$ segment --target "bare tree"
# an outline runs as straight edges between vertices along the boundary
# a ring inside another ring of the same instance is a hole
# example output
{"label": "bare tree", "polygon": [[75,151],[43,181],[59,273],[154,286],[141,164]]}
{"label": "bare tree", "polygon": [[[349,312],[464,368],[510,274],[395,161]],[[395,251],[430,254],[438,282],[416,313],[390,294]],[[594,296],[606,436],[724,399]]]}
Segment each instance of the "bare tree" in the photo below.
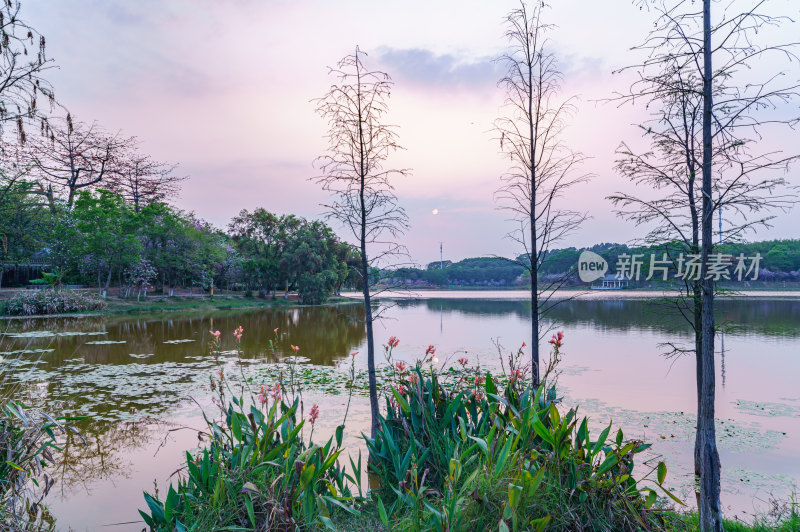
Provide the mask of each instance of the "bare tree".
{"label": "bare tree", "polygon": [[350,230],[358,243],[361,256],[359,271],[363,281],[368,357],[368,372],[371,413],[371,433],[374,438],[379,426],[379,413],[374,356],[373,313],[370,289],[370,268],[391,255],[402,252],[402,248],[395,240],[409,226],[405,211],[399,206],[392,183],[393,179],[406,176],[409,170],[385,168],[389,155],[400,149],[395,126],[385,123],[388,102],[393,84],[388,74],[368,69],[361,60],[367,55],[356,46],[355,52],[345,57],[329,72],[337,79],[327,93],[316,101],[316,110],[328,123],[328,148],[326,154],[316,160],[323,174],[314,179],[332,194],[332,202],[325,206],[329,217],[337,220]]}
{"label": "bare tree", "polygon": [[741,239],[748,231],[768,225],[772,217],[769,210],[790,208],[796,198],[781,174],[798,156],[757,149],[764,130],[779,125],[793,126],[799,122],[797,116],[764,116],[763,111],[781,112],[781,106],[798,96],[798,81],[781,82],[782,75],[771,75],[762,81],[754,80],[750,69],[773,53],[795,62],[794,45],[759,45],[753,38],[761,30],[789,19],[763,14],[763,0],[750,9],[731,16],[730,7],[716,21],[712,21],[711,1],[705,0],[699,8],[693,2],[678,0],[670,4],[660,0],[652,4],[657,14],[655,27],[639,49],[647,53],[645,61],[635,66],[638,76],[629,93],[620,96],[621,101],[643,100],[656,114],[644,129],[653,150],[638,154],[624,143],[619,151],[618,171],[636,183],[647,185],[663,193],[645,199],[621,192],[611,197],[623,215],[650,227],[647,241],[679,243],[678,248],[700,256],[700,274],[686,285],[688,320],[695,329],[695,350],[697,363],[698,416],[694,464],[699,481],[698,505],[703,530],[723,530],[720,499],[720,465],[714,426],[715,375],[714,346],[715,327],[713,306],[719,277],[709,269],[714,243],[714,214],[725,208],[727,224],[718,236],[721,242]]}
{"label": "bare tree", "polygon": [[79,122],[74,122],[68,114],[64,120],[51,119],[41,135],[24,147],[22,157],[30,162],[34,174],[39,180],[40,193],[45,195],[53,208],[58,194],[66,201],[66,205],[71,208],[76,195],[81,189],[99,186],[120,170],[123,155],[134,143],[134,139],[108,134],[95,123],[89,125]]}
{"label": "bare tree", "polygon": [[511,212],[520,228],[508,235],[524,248],[524,255],[516,261],[529,271],[531,279],[530,297],[532,308],[531,337],[531,366],[533,387],[539,384],[539,362],[540,319],[554,290],[564,283],[564,278],[542,284],[538,277],[538,272],[552,245],[576,229],[586,218],[585,214],[557,206],[569,187],[589,179],[590,175],[578,171],[586,156],[568,149],[563,140],[563,132],[574,111],[573,98],[561,99],[562,74],[549,47],[547,36],[553,26],[543,22],[542,16],[547,4],[535,1],[530,9],[524,1],[506,17],[506,36],[510,44],[508,52],[498,60],[507,70],[499,85],[506,93],[505,114],[495,122],[501,151],[512,162],[508,172],[501,177],[503,184],[496,194],[503,207]]}
{"label": "bare tree", "polygon": [[53,92],[49,83],[42,76],[43,72],[55,66],[52,61],[45,56],[45,38],[19,17],[21,2],[17,0],[3,0],[0,4],[0,135],[2,135],[5,123],[12,123],[16,125],[19,140],[24,143],[25,139],[24,123],[36,116],[40,108],[39,99],[44,98],[52,106],[55,102]]}
{"label": "bare tree", "polygon": [[111,191],[119,194],[133,205],[136,212],[140,211],[141,207],[154,202],[161,202],[176,195],[180,189],[180,183],[187,178],[174,173],[178,165],[155,161],[151,157],[144,155],[134,149],[119,158],[115,171],[109,176],[106,188]]}

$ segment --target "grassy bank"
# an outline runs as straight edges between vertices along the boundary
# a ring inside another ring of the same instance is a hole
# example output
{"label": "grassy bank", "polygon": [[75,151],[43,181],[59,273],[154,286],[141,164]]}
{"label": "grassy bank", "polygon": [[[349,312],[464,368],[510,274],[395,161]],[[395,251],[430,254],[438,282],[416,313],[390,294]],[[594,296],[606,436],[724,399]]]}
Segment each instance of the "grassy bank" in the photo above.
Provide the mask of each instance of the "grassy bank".
{"label": "grassy bank", "polygon": [[[111,315],[170,312],[186,312],[220,310],[283,308],[303,306],[300,302],[294,299],[249,297],[238,295],[217,295],[215,296],[175,296],[171,297],[151,296],[138,301],[132,298],[122,299],[110,297],[105,300],[105,309],[84,311],[56,314],[60,316],[101,315]],[[340,297],[332,297],[324,304],[334,304],[354,301],[352,299]],[[0,316],[8,316],[6,308],[8,301],[0,301]]]}

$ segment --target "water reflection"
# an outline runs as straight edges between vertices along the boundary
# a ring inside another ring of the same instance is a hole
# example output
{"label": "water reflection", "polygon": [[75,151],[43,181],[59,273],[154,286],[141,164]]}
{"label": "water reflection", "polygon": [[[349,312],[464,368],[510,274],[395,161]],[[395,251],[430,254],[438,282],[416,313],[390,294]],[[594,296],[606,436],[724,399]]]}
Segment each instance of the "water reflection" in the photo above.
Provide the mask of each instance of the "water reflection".
{"label": "water reflection", "polygon": [[[313,365],[335,366],[353,351],[365,352],[361,304],[334,307],[142,316],[7,320],[0,340],[2,387],[16,380],[21,395],[50,401],[58,411],[91,417],[80,425],[88,446],[72,436],[67,440],[52,503],[61,528],[93,529],[108,523],[135,519],[143,489],[151,489],[154,478],[163,486],[167,478],[181,463],[183,451],[197,446],[197,435],[189,431],[173,433],[161,449],[168,431],[180,423],[202,428],[198,407],[189,399],[208,399],[208,377],[215,365],[207,352],[210,329],[223,331],[224,363],[236,367],[232,331],[240,324],[246,329],[242,343],[243,373],[258,379],[273,360],[270,341],[279,355],[289,354],[294,343]],[[679,482],[682,469],[690,472],[694,403],[693,363],[688,358],[671,366],[658,355],[659,342],[687,340],[690,329],[673,307],[639,300],[575,300],[558,305],[548,317],[568,332],[563,388],[585,413],[601,423],[606,417],[646,432],[640,436],[657,441],[659,453],[666,453]],[[755,479],[755,473],[799,479],[800,398],[796,386],[798,338],[800,334],[800,301],[747,299],[720,301],[718,315],[727,328],[717,412],[731,431],[719,433],[726,474]],[[402,341],[394,356],[409,361],[422,354],[428,344],[435,344],[441,359],[458,352],[489,367],[496,358],[491,339],[499,337],[513,347],[527,339],[530,304],[522,300],[441,299],[397,301],[376,328],[377,342],[396,334]],[[347,396],[316,397],[325,410],[321,421],[336,425]],[[368,421],[368,402],[356,397],[348,419]],[[273,328],[281,332],[276,342]],[[728,482],[725,489],[739,486]]]}
{"label": "water reflection", "polygon": [[[563,326],[592,324],[592,326],[615,331],[650,330],[681,334],[689,333],[691,329],[671,301],[651,301],[635,299],[613,300],[577,300],[565,301],[554,306],[547,315],[548,319]],[[800,335],[800,300],[773,300],[749,297],[740,299],[723,299],[717,301],[717,323],[726,328],[728,334],[758,334],[762,335],[796,337]],[[401,308],[413,308],[423,305],[429,310],[438,314],[455,313],[477,316],[513,316],[524,319],[530,318],[531,307],[528,301],[483,300],[477,299],[450,299],[398,300],[395,304]]]}

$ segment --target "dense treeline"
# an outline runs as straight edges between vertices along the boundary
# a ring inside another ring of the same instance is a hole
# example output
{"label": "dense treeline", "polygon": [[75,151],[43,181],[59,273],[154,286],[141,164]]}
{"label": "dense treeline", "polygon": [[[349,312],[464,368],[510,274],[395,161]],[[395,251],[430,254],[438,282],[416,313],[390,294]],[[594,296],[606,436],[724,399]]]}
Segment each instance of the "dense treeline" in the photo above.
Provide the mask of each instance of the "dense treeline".
{"label": "dense treeline", "polygon": [[213,292],[214,287],[238,290],[256,290],[275,295],[277,289],[297,291],[301,300],[307,303],[320,303],[348,282],[355,284],[348,265],[358,257],[352,247],[340,241],[326,224],[290,215],[280,216],[258,209],[251,213],[243,210],[231,223],[227,234],[190,214],[158,201],[138,205],[120,194],[101,189],[79,191],[71,206],[66,202],[54,203],[35,192],[36,183],[20,181],[5,188],[0,207],[0,233],[3,237],[2,256],[3,272],[18,285],[22,283],[17,271],[35,265],[42,278],[33,280],[33,284],[93,284],[104,297],[114,285],[119,297],[139,297],[153,288],[173,296],[176,288]]}
{"label": "dense treeline", "polygon": [[467,258],[454,263],[447,262],[442,269],[438,262],[430,265],[428,269],[410,268],[403,268],[384,273],[384,281],[388,284],[416,285],[423,284],[442,286],[452,285],[457,286],[509,286],[520,284],[526,271],[524,267],[503,258],[491,257]]}
{"label": "dense treeline", "polygon": [[[524,257],[518,257],[515,261],[496,257],[467,258],[454,263],[448,261],[431,263],[427,268],[401,268],[383,273],[382,280],[389,285],[436,286],[485,286],[489,287],[520,286],[528,284],[530,279],[526,269],[520,263]],[[552,250],[543,258],[539,270],[541,277],[559,277],[571,273],[570,282],[578,283],[576,268],[580,254],[587,250],[598,254],[607,261],[610,273],[614,273],[622,255],[640,255],[642,279],[646,278],[650,270],[651,255],[662,260],[664,252],[670,257],[677,257],[681,250],[668,245],[648,246],[629,246],[625,244],[603,243],[585,248],[567,248]],[[749,243],[728,243],[715,247],[714,252],[736,257],[745,255],[748,267],[753,257],[760,256],[758,263],[758,281],[800,281],[800,240],[774,240]],[[672,265],[670,279],[677,272]]]}

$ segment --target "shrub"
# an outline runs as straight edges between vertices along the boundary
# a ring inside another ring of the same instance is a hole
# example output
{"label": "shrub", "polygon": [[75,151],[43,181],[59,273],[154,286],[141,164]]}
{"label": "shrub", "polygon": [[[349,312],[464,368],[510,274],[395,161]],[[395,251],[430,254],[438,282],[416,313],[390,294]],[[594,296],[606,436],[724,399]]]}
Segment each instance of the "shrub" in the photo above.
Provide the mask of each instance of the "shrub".
{"label": "shrub", "polygon": [[303,422],[296,422],[297,400],[290,407],[282,402],[274,404],[266,413],[254,406],[247,410],[235,399],[229,406],[224,424],[209,422],[210,445],[196,455],[186,454],[186,477],[179,482],[176,489],[170,485],[164,502],[149,493],[144,494],[149,511],[139,511],[149,527],[156,531],[237,529],[276,530],[292,530],[329,521],[329,514],[352,498],[347,482],[353,480],[339,465],[341,434],[336,442],[331,437],[324,446],[304,444],[301,434]]}
{"label": "shrub", "polygon": [[507,378],[508,385],[501,391],[490,373],[478,373],[474,379],[445,384],[434,370],[426,371],[418,363],[391,392],[386,404],[387,415],[380,418],[381,427],[374,439],[366,438],[370,456],[370,473],[379,480],[383,523],[393,530],[544,530],[637,530],[663,527],[663,512],[654,505],[659,493],[678,500],[662,486],[667,468],[661,461],[637,480],[633,476],[636,456],[650,446],[639,440],[627,441],[620,429],[613,435],[611,424],[604,428],[596,439],[590,437],[587,418],[580,419],[575,408],[562,413],[556,405],[554,388],[539,387],[534,394],[522,379]]}
{"label": "shrub", "polygon": [[20,292],[8,300],[6,307],[7,315],[29,316],[33,315],[54,314],[100,310],[106,308],[106,302],[96,296],[72,290],[55,290],[50,289],[25,292]]}
{"label": "shrub", "polygon": [[[217,394],[215,404],[228,406],[223,410],[224,423],[207,419],[209,445],[197,454],[186,453],[186,476],[178,482],[177,488],[170,486],[163,502],[156,495],[143,494],[149,510],[139,512],[151,530],[166,532],[192,530],[280,530],[293,531],[321,525],[332,528],[331,514],[338,511],[346,511],[354,515],[360,514],[352,505],[351,484],[360,487],[360,467],[352,463],[354,475],[348,475],[337,460],[342,450],[343,425],[323,446],[313,444],[313,427],[319,412],[317,405],[312,406],[309,422],[312,428],[307,444],[302,431],[306,421],[297,419],[300,396],[287,404],[282,398],[287,390],[279,384],[270,389],[263,387],[256,398],[251,392],[247,408],[243,395],[235,396],[220,364],[216,377],[211,376],[211,387]],[[219,364],[220,346],[220,332],[212,332],[211,350]],[[234,334],[240,342],[243,330],[240,326]],[[230,394],[232,398],[229,402],[224,398]]]}

